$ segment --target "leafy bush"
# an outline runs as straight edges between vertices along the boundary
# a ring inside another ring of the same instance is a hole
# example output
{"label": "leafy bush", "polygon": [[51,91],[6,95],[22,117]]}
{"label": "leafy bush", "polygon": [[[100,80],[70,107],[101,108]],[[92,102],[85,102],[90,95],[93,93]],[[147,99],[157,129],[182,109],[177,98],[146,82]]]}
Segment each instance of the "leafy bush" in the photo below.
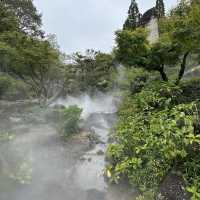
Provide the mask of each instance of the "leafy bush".
{"label": "leafy bush", "polygon": [[200,147],[198,146],[196,146],[196,151],[193,152],[193,154],[188,156],[183,165],[183,169],[182,169],[184,176],[186,182],[188,186],[187,189],[192,195],[192,200],[196,200],[200,199],[200,166],[199,149]]}
{"label": "leafy bush", "polygon": [[85,54],[75,53],[70,56],[70,64],[66,65],[66,77],[65,88],[66,92],[70,93],[74,93],[76,94],[79,92],[85,92],[85,91],[93,93],[97,90],[105,92],[106,91],[112,86],[111,77],[111,75],[114,70],[114,66],[113,55],[97,52],[91,49],[86,51]]}
{"label": "leafy bush", "polygon": [[9,132],[0,132],[0,143],[3,142],[5,142],[13,140],[15,136],[13,136],[15,135]]}
{"label": "leafy bush", "polygon": [[79,129],[79,124],[82,111],[82,109],[81,109],[76,106],[68,106],[70,107],[66,108],[62,111],[63,119],[63,124],[62,128],[64,136],[68,136],[66,135],[77,133]]}
{"label": "leafy bush", "polygon": [[147,191],[149,192],[144,192],[144,194],[143,195],[139,195],[136,199],[137,200],[154,200],[155,198],[154,197],[154,193],[151,191]]}
{"label": "leafy bush", "polygon": [[0,97],[1,99],[12,100],[17,100],[24,99],[28,97],[28,88],[26,84],[20,80],[18,80],[4,73],[0,73]]}
{"label": "leafy bush", "polygon": [[158,82],[160,84],[154,83],[152,87],[147,87],[137,94],[133,96],[127,96],[122,106],[119,111],[119,121],[115,137],[116,139],[116,143],[109,146],[107,153],[107,157],[111,161],[108,167],[113,181],[117,182],[124,178],[128,178],[129,182],[133,184],[137,184],[141,191],[145,191],[149,189],[157,190],[159,186],[170,170],[175,167],[183,160],[185,160],[192,150],[194,146],[200,144],[200,136],[195,134],[193,124],[195,117],[194,103],[183,104],[179,104],[179,99],[181,98],[182,92],[180,88],[171,84],[166,84]]}

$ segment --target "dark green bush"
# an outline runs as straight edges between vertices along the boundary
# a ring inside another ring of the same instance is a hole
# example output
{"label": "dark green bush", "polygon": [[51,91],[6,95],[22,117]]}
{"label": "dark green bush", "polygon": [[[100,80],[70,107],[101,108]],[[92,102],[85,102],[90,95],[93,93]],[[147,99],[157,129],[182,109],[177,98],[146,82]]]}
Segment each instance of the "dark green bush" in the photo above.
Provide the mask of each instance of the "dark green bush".
{"label": "dark green bush", "polygon": [[77,133],[79,130],[79,124],[82,111],[82,109],[81,109],[76,106],[68,106],[70,107],[66,108],[62,111],[63,119],[62,131],[64,136],[67,136],[71,134]]}
{"label": "dark green bush", "polygon": [[0,99],[11,100],[19,100],[28,98],[29,94],[28,93],[28,87],[25,83],[20,80],[14,78],[4,73],[0,73]]}

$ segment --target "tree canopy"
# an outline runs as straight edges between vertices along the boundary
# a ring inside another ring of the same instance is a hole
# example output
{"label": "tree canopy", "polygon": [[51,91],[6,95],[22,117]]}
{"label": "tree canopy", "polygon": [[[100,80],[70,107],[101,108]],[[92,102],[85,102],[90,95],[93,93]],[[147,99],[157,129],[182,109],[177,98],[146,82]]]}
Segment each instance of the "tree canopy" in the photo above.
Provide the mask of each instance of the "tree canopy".
{"label": "tree canopy", "polygon": [[3,0],[5,1],[1,1],[1,3],[5,8],[11,12],[13,12],[17,18],[19,22],[20,28],[22,31],[28,34],[40,36],[42,36],[42,31],[40,30],[41,24],[42,26],[41,14],[39,14],[35,6],[34,5],[32,0]]}
{"label": "tree canopy", "polygon": [[138,6],[135,0],[132,0],[131,3],[131,4],[128,11],[128,16],[124,24],[123,28],[126,29],[135,29],[137,26],[138,28],[138,26],[140,22],[140,14]]}
{"label": "tree canopy", "polygon": [[37,11],[31,0],[6,0],[0,2],[0,71],[8,74],[12,76],[17,79],[19,79],[28,84],[38,97],[42,96],[46,98],[51,97],[52,93],[52,84],[58,85],[59,77],[56,81],[56,76],[59,71],[61,71],[64,64],[61,58],[62,55],[56,46],[54,41],[48,39],[48,37],[44,37],[44,33],[40,30],[41,22],[41,15]]}
{"label": "tree canopy", "polygon": [[156,3],[156,12],[157,16],[159,19],[165,16],[165,8],[163,0],[157,0]]}
{"label": "tree canopy", "polygon": [[190,55],[196,55],[196,61],[199,62],[200,30],[200,4],[193,1],[190,5],[186,0],[182,0],[176,8],[172,10],[169,16],[160,20],[160,37],[158,41],[152,44],[147,41],[148,31],[142,28],[138,28],[135,30],[125,30],[119,31],[115,34],[117,35],[116,40],[117,45],[116,50],[116,56],[119,61],[126,65],[136,67],[142,67],[148,70],[154,70],[159,71],[163,80],[167,82],[168,78],[165,72],[165,67],[170,66],[174,67],[180,64],[180,70],[177,79],[177,84],[179,83],[183,76],[187,65],[187,61]]}

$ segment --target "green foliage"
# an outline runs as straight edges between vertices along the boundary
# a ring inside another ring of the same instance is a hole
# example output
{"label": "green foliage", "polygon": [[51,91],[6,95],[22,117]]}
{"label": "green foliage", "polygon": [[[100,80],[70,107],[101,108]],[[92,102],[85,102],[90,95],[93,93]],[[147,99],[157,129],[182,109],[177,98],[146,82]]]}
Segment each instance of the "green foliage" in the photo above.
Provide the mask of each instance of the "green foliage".
{"label": "green foliage", "polygon": [[200,137],[194,133],[194,127],[193,123],[195,118],[195,107],[194,103],[184,104],[179,104],[179,98],[181,98],[182,92],[180,88],[171,84],[165,84],[159,82],[147,87],[137,94],[133,96],[129,96],[125,99],[123,104],[119,111],[119,121],[116,132],[116,144],[113,144],[109,147],[107,152],[108,158],[111,162],[109,168],[112,176],[119,181],[124,178],[128,178],[129,182],[133,184],[137,184],[139,188],[143,191],[150,189],[156,190],[171,169],[177,165],[181,161],[187,158],[194,146],[200,144]]}
{"label": "green foliage", "polygon": [[94,50],[87,50],[85,55],[78,53],[73,54],[70,58],[73,64],[67,65],[66,74],[67,79],[65,84],[68,91],[66,91],[71,93],[73,92],[77,93],[81,91],[92,91],[96,90],[105,91],[109,88],[110,88],[112,84],[111,81],[111,73],[113,72],[114,68],[113,58],[112,55],[99,52],[95,52]]}
{"label": "green foliage", "polygon": [[147,57],[149,46],[148,47],[149,44],[147,40],[147,32],[145,29],[139,28],[134,31],[129,30],[117,31],[116,34],[116,41],[117,45],[116,52],[116,58],[123,64],[130,66],[138,67],[142,67],[146,65],[147,60]]}
{"label": "green foliage", "polygon": [[79,129],[79,124],[82,111],[82,109],[81,109],[76,106],[69,106],[69,107],[63,110],[62,113],[63,123],[62,127],[62,131],[64,136],[67,136],[71,134],[77,133]]}
{"label": "green foliage", "polygon": [[0,135],[0,143],[5,142],[7,142],[12,140],[16,137],[11,133],[9,132],[2,132],[1,130]]}
{"label": "green foliage", "polygon": [[14,78],[4,73],[0,73],[0,99],[16,100],[23,99],[28,97],[28,88],[22,81],[18,79],[14,79]]}
{"label": "green foliage", "polygon": [[[117,45],[116,52],[116,59],[123,64],[134,67],[141,67],[146,69],[150,71],[159,71],[161,76],[164,81],[168,81],[168,78],[165,72],[166,67],[171,66],[176,67],[174,66],[180,65],[180,69],[176,83],[178,84],[182,78],[186,69],[189,56],[196,55],[196,62],[200,62],[199,55],[199,50],[200,42],[199,44],[200,32],[200,4],[195,2],[191,3],[191,4],[185,1],[181,1],[177,8],[174,9],[169,16],[160,20],[160,38],[156,43],[150,44],[147,40],[147,31],[141,28],[139,28],[132,30],[131,29],[119,31],[116,34],[116,41]],[[163,14],[164,9],[161,1],[157,1],[157,6]],[[161,13],[157,15],[162,15]]]}
{"label": "green foliage", "polygon": [[116,34],[117,35],[116,40],[117,44],[116,53],[116,57],[118,61],[125,65],[127,65],[133,67],[139,67],[144,68],[149,71],[159,71],[161,75],[163,80],[166,81],[168,80],[167,76],[164,71],[165,64],[172,64],[176,63],[177,59],[176,54],[172,53],[167,53],[172,49],[173,45],[170,41],[162,38],[157,42],[151,45],[150,44],[147,39],[147,32],[144,28],[139,28],[133,31],[129,30],[118,31]]}
{"label": "green foliage", "polygon": [[0,6],[4,6],[5,8],[9,10],[9,12],[14,14],[18,20],[20,29],[24,32],[24,33],[29,34],[36,36],[42,36],[43,34],[41,30],[40,31],[41,24],[42,26],[41,14],[39,14],[35,6],[34,5],[32,0],[3,0],[5,1],[1,1],[1,5]]}
{"label": "green foliage", "polygon": [[0,5],[0,32],[9,31],[19,30],[19,26],[18,21],[16,17],[12,12],[7,9],[6,8],[4,4],[3,5],[1,0]]}
{"label": "green foliage", "polygon": [[200,197],[200,159],[198,155],[199,154],[198,149],[199,151],[199,146],[197,146],[196,145],[195,150],[192,154],[193,155],[188,156],[183,165],[182,171],[184,175],[185,180],[188,186],[187,189],[192,195],[192,200],[198,200]]}
{"label": "green foliage", "polygon": [[[172,47],[170,53],[178,53],[176,61],[178,59],[181,66],[180,68],[179,75],[177,81],[177,83],[179,83],[183,76],[186,68],[187,67],[187,63],[189,56],[197,54],[198,56],[199,54],[199,50],[200,42],[199,44],[200,31],[199,26],[200,28],[200,4],[193,1],[193,3],[189,3],[188,1],[182,0],[176,8],[171,11],[171,15],[161,21],[160,25],[161,33],[168,36],[174,45],[175,45],[173,49]],[[197,63],[199,63],[199,59],[192,58],[194,63],[195,59]]]}
{"label": "green foliage", "polygon": [[16,167],[16,171],[15,169],[14,173],[10,173],[9,176],[12,179],[18,182],[23,185],[27,185],[31,183],[32,179],[33,171],[33,164],[31,159],[25,159],[15,166]]}
{"label": "green foliage", "polygon": [[0,2],[0,72],[4,72],[4,74],[7,74],[17,80],[21,79],[24,83],[28,85],[33,92],[35,96],[46,99],[52,97],[55,89],[62,87],[64,81],[62,70],[63,66],[65,65],[60,52],[52,39],[47,37],[45,39],[41,30],[40,31],[41,21],[41,17],[34,5],[32,0],[6,0]]}
{"label": "green foliage", "polygon": [[153,192],[151,191],[146,191],[148,192],[144,192],[143,195],[139,195],[136,199],[137,200],[155,200],[154,196],[155,198],[155,196]]}
{"label": "green foliage", "polygon": [[9,88],[10,88],[12,84],[10,78],[7,76],[0,75],[0,96],[1,98],[3,94],[4,95]]}

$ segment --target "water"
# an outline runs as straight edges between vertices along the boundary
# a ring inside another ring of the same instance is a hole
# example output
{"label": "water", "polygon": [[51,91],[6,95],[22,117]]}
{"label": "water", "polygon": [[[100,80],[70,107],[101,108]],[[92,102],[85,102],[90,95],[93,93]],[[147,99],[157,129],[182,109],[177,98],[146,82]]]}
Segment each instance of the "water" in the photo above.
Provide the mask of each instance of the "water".
{"label": "water", "polygon": [[[50,120],[53,114],[50,109],[42,109],[35,105],[26,105],[22,104],[14,105],[0,105],[0,127],[2,131],[9,132],[10,141],[1,141],[0,150],[0,200],[66,200],[129,200],[133,200],[135,195],[135,190],[124,185],[118,186],[109,186],[105,181],[103,175],[103,171],[105,164],[105,153],[107,145],[108,134],[110,129],[115,124],[118,99],[111,94],[99,94],[96,97],[92,98],[87,95],[83,95],[79,97],[69,97],[66,99],[60,99],[54,104],[61,104],[66,106],[75,104],[83,109],[82,117],[84,121],[84,132],[69,138],[67,142],[63,142],[55,127],[55,123]],[[99,136],[100,142],[91,148],[91,143],[88,137],[88,131],[92,131],[94,134]]]}

